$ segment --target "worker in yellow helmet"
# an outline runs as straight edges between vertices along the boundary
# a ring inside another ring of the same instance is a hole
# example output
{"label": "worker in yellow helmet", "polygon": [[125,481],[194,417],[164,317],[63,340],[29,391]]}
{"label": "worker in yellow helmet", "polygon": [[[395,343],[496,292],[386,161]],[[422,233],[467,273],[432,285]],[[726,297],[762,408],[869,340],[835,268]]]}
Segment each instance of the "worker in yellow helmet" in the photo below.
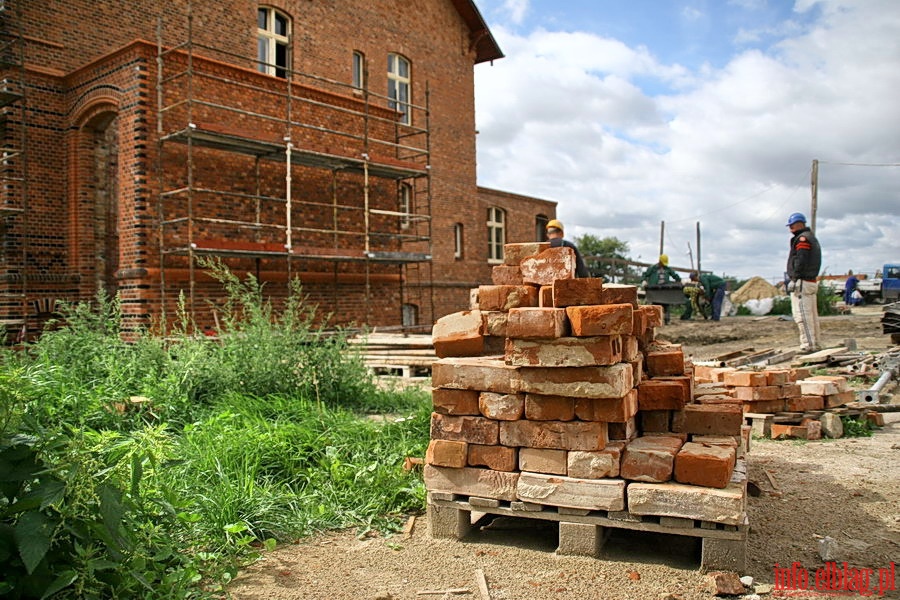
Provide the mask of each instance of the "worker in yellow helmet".
{"label": "worker in yellow helmet", "polygon": [[564,239],[564,226],[558,219],[552,219],[547,223],[546,228],[547,237],[550,242],[550,247],[566,247],[570,248],[574,251],[576,263],[576,277],[583,278],[590,277],[590,274],[576,245],[568,240]]}
{"label": "worker in yellow helmet", "polygon": [[[645,270],[641,277],[641,283],[644,287],[648,285],[653,286],[682,282],[680,276],[672,269],[668,266],[669,260],[667,254],[661,254],[657,264],[652,265]],[[668,304],[663,304],[664,310],[664,323],[670,324],[670,310]]]}

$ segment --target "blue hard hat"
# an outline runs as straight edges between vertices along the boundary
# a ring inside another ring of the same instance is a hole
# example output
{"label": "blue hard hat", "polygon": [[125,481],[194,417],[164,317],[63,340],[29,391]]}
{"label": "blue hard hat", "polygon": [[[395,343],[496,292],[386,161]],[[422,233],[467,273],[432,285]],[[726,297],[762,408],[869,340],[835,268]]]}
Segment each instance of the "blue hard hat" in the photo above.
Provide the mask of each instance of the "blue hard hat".
{"label": "blue hard hat", "polygon": [[795,223],[800,222],[806,223],[806,217],[802,213],[796,212],[790,215],[788,219],[787,226],[791,226]]}

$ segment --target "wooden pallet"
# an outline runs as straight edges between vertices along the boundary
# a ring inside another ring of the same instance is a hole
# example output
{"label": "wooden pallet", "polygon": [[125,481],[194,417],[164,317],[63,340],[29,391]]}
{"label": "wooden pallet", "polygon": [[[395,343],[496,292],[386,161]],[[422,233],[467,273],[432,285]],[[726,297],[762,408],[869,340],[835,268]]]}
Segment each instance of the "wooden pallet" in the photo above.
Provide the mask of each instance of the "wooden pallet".
{"label": "wooden pallet", "polygon": [[[514,517],[554,522],[559,523],[559,546],[556,553],[563,555],[598,556],[612,528],[679,536],[701,538],[701,567],[712,570],[732,570],[740,572],[746,568],[746,553],[749,524],[746,514],[741,525],[734,525],[674,517],[631,514],[627,511],[611,511],[574,509],[516,501],[503,501],[495,499],[462,496],[452,493],[431,491],[428,495],[427,509],[430,534],[435,538],[462,539],[472,531],[479,529],[484,522],[496,516]],[[481,514],[474,521],[473,514]]]}

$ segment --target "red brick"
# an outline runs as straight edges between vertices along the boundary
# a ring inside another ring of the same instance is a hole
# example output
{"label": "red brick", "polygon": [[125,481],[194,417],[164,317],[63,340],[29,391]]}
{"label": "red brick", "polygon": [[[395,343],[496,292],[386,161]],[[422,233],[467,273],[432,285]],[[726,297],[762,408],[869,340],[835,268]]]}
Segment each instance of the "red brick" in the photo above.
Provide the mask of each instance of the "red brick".
{"label": "red brick", "polygon": [[622,345],[622,358],[623,362],[629,362],[641,357],[637,338],[632,335],[621,335]]}
{"label": "red brick", "polygon": [[504,264],[511,266],[519,267],[522,260],[533,257],[550,248],[549,242],[526,242],[522,243],[508,243],[504,245]]}
{"label": "red brick", "polygon": [[530,421],[521,420],[499,422],[500,436],[500,443],[507,446],[569,450],[602,450],[608,441],[606,423],[598,422],[582,422]]}
{"label": "red brick", "polygon": [[432,402],[434,411],[442,414],[455,415],[479,415],[479,392],[476,390],[469,390],[436,388],[432,390]]}
{"label": "red brick", "polygon": [[824,398],[821,396],[798,396],[800,397],[786,398],[784,410],[791,412],[804,412],[814,410],[822,410],[824,407]]}
{"label": "red brick", "polygon": [[731,478],[735,464],[735,449],[719,446],[687,442],[679,451],[675,458],[674,477],[677,482],[721,489],[727,486]]}
{"label": "red brick", "polygon": [[665,346],[655,345],[645,353],[645,368],[650,378],[664,376],[683,375],[685,370],[684,361],[684,355],[680,345]]}
{"label": "red brick", "polygon": [[536,394],[525,394],[525,409],[524,411],[525,419],[541,421],[572,421],[575,417],[575,400],[569,397],[540,395]]}
{"label": "red brick", "polygon": [[539,302],[538,306],[544,308],[553,308],[553,289],[552,285],[544,285],[539,287]]}
{"label": "red brick", "polygon": [[767,381],[766,385],[782,385],[794,382],[791,379],[791,373],[789,369],[769,369],[765,371],[767,377]]}
{"label": "red brick", "polygon": [[551,474],[566,475],[567,471],[567,451],[559,449],[548,449],[523,447],[519,449],[519,470],[524,471]]}
{"label": "red brick", "polygon": [[498,428],[498,422],[483,417],[442,415],[438,413],[432,413],[430,437],[434,439],[457,441],[463,441],[476,444],[493,445],[499,443]]}
{"label": "red brick", "polygon": [[743,424],[743,411],[736,406],[724,404],[716,405],[699,405],[693,404],[685,406],[683,410],[684,422],[681,432],[691,434],[714,435],[739,435]]}
{"label": "red brick", "polygon": [[484,347],[482,312],[476,310],[458,312],[439,318],[433,327],[432,335],[433,343],[436,355],[441,358],[453,356],[472,356],[481,354]]}
{"label": "red brick", "polygon": [[462,441],[444,440],[432,439],[429,443],[426,453],[425,460],[426,464],[444,467],[457,468],[465,467],[467,462],[468,444]]}
{"label": "red brick", "polygon": [[762,386],[760,387],[738,387],[734,388],[734,397],[739,400],[746,401],[777,400],[782,398],[780,386]]}
{"label": "red brick", "polygon": [[519,391],[548,395],[570,396],[576,398],[605,397],[622,397],[633,387],[632,370],[628,365],[620,363],[611,366],[571,367],[518,367],[518,380],[516,384]]}
{"label": "red brick", "polygon": [[633,321],[632,314],[634,310],[630,304],[616,304],[614,305],[573,306],[565,308],[571,324],[572,335],[579,337],[585,337],[620,334],[625,335],[631,334],[633,327]]}
{"label": "red brick", "polygon": [[643,410],[639,412],[640,427],[643,434],[650,433],[665,433],[671,431],[672,410]]}
{"label": "red brick", "polygon": [[601,304],[601,292],[603,285],[603,280],[599,278],[579,278],[575,279],[556,279],[552,285],[554,307],[565,307],[579,305],[594,305]]}
{"label": "red brick", "polygon": [[609,477],[618,477],[620,472],[621,458],[625,444],[621,442],[612,442],[604,450],[596,452],[576,451],[568,451],[567,462],[567,473],[569,477],[587,479],[593,479]]}
{"label": "red brick", "polygon": [[767,414],[780,412],[784,410],[785,401],[781,398],[776,400],[744,401],[742,401],[742,406],[743,412],[763,413],[767,413]]}
{"label": "red brick", "polygon": [[601,293],[601,297],[600,304],[631,304],[634,308],[638,308],[638,301],[637,286],[625,284],[608,283],[604,283]]}
{"label": "red brick", "polygon": [[739,386],[746,387],[761,387],[767,385],[768,378],[766,372],[756,371],[733,371],[724,374],[723,381],[725,385],[737,387]]}
{"label": "red brick", "polygon": [[572,337],[563,337],[556,339],[541,339],[537,340],[509,338],[506,341],[504,357],[506,364],[533,367],[569,367],[608,366],[621,362],[622,352],[620,335],[578,338]]}
{"label": "red brick", "polygon": [[483,466],[493,470],[509,472],[517,470],[518,462],[517,448],[495,445],[484,445],[470,444],[468,447],[468,465],[474,467]]}
{"label": "red brick", "polygon": [[530,307],[526,308],[514,308],[509,311],[507,326],[507,336],[511,338],[533,339],[538,338],[558,338],[568,335],[569,326],[565,310],[560,308],[551,308]]}
{"label": "red brick", "polygon": [[535,256],[523,259],[520,263],[524,282],[539,285],[551,285],[556,279],[575,279],[575,258],[574,251],[570,248],[561,246],[547,249]]}
{"label": "red brick", "polygon": [[483,330],[485,335],[505,338],[507,336],[508,312],[502,311],[481,311],[483,322]]}
{"label": "red brick", "polygon": [[610,441],[626,441],[634,439],[638,435],[638,430],[636,417],[629,417],[624,423],[616,422],[608,422],[608,435]]}
{"label": "red brick", "polygon": [[632,317],[633,325],[630,334],[636,338],[640,338],[646,334],[649,328],[649,320],[646,312],[639,309],[633,311]]}
{"label": "red brick", "polygon": [[636,389],[632,388],[621,398],[580,398],[575,401],[575,414],[579,419],[587,421],[603,421],[617,423],[624,423],[638,413],[638,394]]}
{"label": "red brick", "polygon": [[824,397],[824,408],[834,408],[855,402],[856,398],[855,392],[851,390],[849,391],[842,392],[835,394],[829,394]]}
{"label": "red brick", "polygon": [[479,358],[452,358],[440,359],[432,364],[432,385],[438,388],[461,389],[510,393],[515,392],[514,386],[518,378],[518,367],[507,366],[502,359],[490,357]]}
{"label": "red brick", "polygon": [[518,265],[514,266],[506,265],[496,265],[492,268],[491,277],[493,285],[523,285],[524,283],[520,267]]}
{"label": "red brick", "polygon": [[515,286],[509,285],[483,285],[478,287],[478,306],[480,310],[508,311],[513,308],[524,307],[537,307],[537,290],[534,286],[524,285]]}
{"label": "red brick", "polygon": [[636,438],[627,444],[621,461],[620,475],[623,479],[655,483],[659,483],[671,480],[673,474],[675,457],[682,445],[682,441],[676,437],[658,436]]}
{"label": "red brick", "polygon": [[639,310],[647,316],[647,328],[657,328],[662,326],[663,320],[663,307],[659,305],[642,305]]}
{"label": "red brick", "polygon": [[681,382],[648,379],[643,381],[637,386],[639,410],[679,410],[691,400],[689,396],[685,391],[684,386]]}
{"label": "red brick", "polygon": [[802,389],[798,384],[794,383],[788,383],[786,384],[782,384],[778,386],[780,389],[780,396],[785,399],[790,398],[794,398],[798,397],[802,395]]}
{"label": "red brick", "polygon": [[524,410],[524,395],[520,394],[505,394],[490,392],[481,392],[479,396],[479,410],[482,415],[490,419],[499,420],[516,420],[522,417]]}

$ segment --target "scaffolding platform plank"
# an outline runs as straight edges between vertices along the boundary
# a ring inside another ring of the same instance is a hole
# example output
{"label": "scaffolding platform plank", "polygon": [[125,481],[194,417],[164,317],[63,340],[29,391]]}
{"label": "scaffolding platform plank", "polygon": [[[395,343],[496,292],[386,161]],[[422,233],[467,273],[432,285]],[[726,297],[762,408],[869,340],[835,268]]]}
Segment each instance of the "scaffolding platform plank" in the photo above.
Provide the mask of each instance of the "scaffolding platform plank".
{"label": "scaffolding platform plank", "polygon": [[[369,175],[388,179],[404,179],[428,176],[427,166],[386,157],[353,157],[321,152],[292,146],[291,155],[291,164],[296,165],[359,173],[368,172]],[[184,143],[191,143],[203,147],[254,156],[275,161],[286,161],[286,142],[261,139],[235,131],[226,131],[221,128],[205,124],[201,126],[196,124],[163,136],[162,140]]]}

